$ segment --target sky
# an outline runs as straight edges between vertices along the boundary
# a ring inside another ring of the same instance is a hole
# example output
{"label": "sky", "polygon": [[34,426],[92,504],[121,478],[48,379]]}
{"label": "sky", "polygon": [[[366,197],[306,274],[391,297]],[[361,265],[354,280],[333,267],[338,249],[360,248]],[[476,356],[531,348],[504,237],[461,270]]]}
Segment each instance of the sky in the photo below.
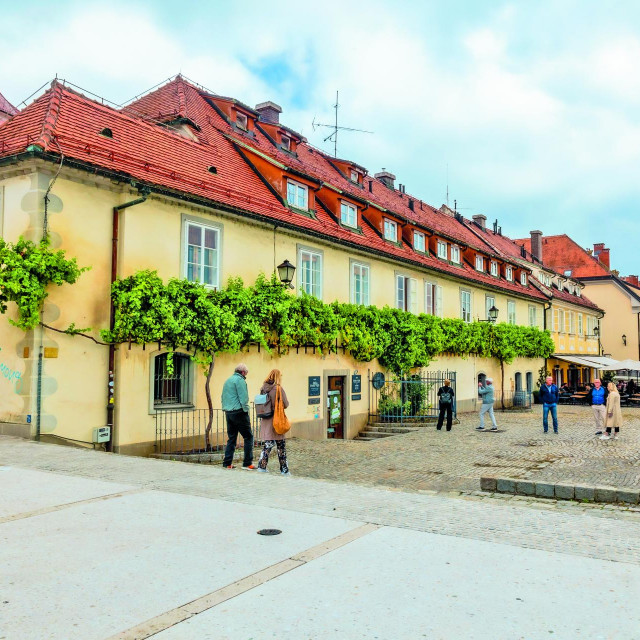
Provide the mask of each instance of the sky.
{"label": "sky", "polygon": [[433,0],[360,3],[328,0],[318,3],[243,0],[198,2],[57,0],[53,2],[0,0],[0,91],[15,106],[57,75],[119,105],[179,72],[219,94],[232,96],[252,106],[269,99],[282,106],[281,122],[306,136],[310,143],[333,153],[329,129],[311,126],[313,122],[333,123],[335,96],[339,90],[339,124],[374,133],[341,132],[338,139],[338,157],[351,159],[375,174],[383,168],[394,173],[406,191],[437,207],[449,200],[464,215],[486,214],[489,224],[497,219],[505,234],[513,238],[527,237],[530,230],[539,229],[546,235],[566,233],[586,248],[603,241],[611,250],[611,266],[624,274],[639,274],[640,202],[640,2],[575,0]]}

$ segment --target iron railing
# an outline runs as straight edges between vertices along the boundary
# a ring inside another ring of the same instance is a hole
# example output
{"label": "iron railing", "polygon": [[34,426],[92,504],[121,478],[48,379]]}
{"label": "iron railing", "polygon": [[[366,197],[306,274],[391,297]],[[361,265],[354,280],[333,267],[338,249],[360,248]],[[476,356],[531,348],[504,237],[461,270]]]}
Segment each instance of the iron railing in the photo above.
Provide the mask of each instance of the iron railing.
{"label": "iron railing", "polygon": [[533,395],[532,392],[524,390],[510,391],[504,391],[504,409],[502,404],[503,398],[502,392],[496,390],[495,395],[495,400],[494,405],[495,409],[505,410],[524,410],[531,409]]}
{"label": "iron railing", "polygon": [[[214,409],[212,427],[209,436],[209,445],[207,446],[205,434],[209,418],[209,409],[163,409],[157,411],[154,416],[155,426],[155,447],[156,453],[169,454],[190,454],[223,451],[227,441],[226,418],[222,409]],[[259,421],[255,414],[255,408],[252,402],[250,409],[251,426],[254,437],[254,447],[259,444]],[[243,438],[239,434],[237,447],[243,447]]]}
{"label": "iron railing", "polygon": [[456,373],[447,370],[419,375],[410,375],[397,378],[387,379],[383,382],[369,376],[369,420],[375,422],[413,422],[437,418],[439,414],[439,404],[437,392],[444,384],[445,379],[449,379],[454,392],[453,415],[456,416],[456,403],[455,399],[456,385]]}

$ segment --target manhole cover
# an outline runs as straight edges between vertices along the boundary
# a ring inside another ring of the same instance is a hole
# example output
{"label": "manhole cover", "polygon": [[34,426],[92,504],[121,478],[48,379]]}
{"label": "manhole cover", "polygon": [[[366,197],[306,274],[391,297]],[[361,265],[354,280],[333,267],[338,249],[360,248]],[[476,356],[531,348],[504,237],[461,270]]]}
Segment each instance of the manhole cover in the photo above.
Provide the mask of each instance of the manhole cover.
{"label": "manhole cover", "polygon": [[256,532],[260,535],[267,536],[273,536],[282,533],[282,531],[277,529],[263,529]]}

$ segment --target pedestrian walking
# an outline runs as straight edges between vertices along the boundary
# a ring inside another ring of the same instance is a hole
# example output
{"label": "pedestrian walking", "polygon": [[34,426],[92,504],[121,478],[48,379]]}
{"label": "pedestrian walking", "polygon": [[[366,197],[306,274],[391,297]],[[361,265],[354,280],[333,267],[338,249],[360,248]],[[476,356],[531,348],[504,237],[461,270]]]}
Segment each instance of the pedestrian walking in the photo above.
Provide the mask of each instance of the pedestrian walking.
{"label": "pedestrian walking", "polygon": [[[600,440],[616,439],[619,437],[619,433],[622,422],[622,418],[620,402],[620,395],[612,381],[607,384],[608,394],[606,404],[606,420],[605,418],[606,433],[600,436]],[[615,429],[614,434],[612,437],[612,429]]]}
{"label": "pedestrian walking", "polygon": [[484,420],[485,414],[489,414],[492,424],[490,431],[497,431],[498,429],[493,409],[494,401],[494,390],[492,378],[485,378],[485,385],[479,382],[478,392],[482,399],[482,404],[479,412],[480,426],[476,427],[476,430],[484,430]]}
{"label": "pedestrian walking", "polygon": [[444,379],[444,386],[439,388],[437,394],[439,401],[439,416],[437,426],[437,430],[441,430],[446,416],[446,430],[451,432],[452,424],[452,413],[455,393],[451,386],[451,381],[448,379]]}
{"label": "pedestrian walking", "polygon": [[253,464],[253,439],[249,410],[249,398],[246,380],[249,368],[242,363],[236,366],[234,374],[225,381],[222,391],[222,408],[225,413],[226,418],[228,439],[225,450],[223,462],[223,468],[230,469],[234,468],[233,464],[233,457],[239,432],[242,436],[244,441],[244,452],[243,469],[252,470],[256,468]]}
{"label": "pedestrian walking", "polygon": [[543,429],[544,433],[548,433],[548,415],[551,411],[554,433],[558,433],[557,407],[559,399],[559,391],[557,386],[553,383],[553,379],[551,376],[547,376],[545,380],[545,384],[541,385],[539,396],[543,406]]}
{"label": "pedestrian walking", "polygon": [[587,396],[587,403],[591,405],[594,417],[596,429],[596,435],[602,435],[604,430],[604,426],[606,414],[606,403],[608,392],[602,385],[600,379],[594,379],[593,387],[592,387]]}
{"label": "pedestrian walking", "polygon": [[277,397],[279,388],[281,400],[285,409],[290,405],[285,392],[281,385],[281,370],[273,369],[266,378],[259,393],[267,396],[266,405],[270,406],[261,419],[261,428],[260,432],[263,443],[263,449],[260,456],[257,471],[262,472],[268,472],[267,466],[270,454],[276,446],[281,475],[291,476],[287,461],[285,436],[276,432],[273,425]]}

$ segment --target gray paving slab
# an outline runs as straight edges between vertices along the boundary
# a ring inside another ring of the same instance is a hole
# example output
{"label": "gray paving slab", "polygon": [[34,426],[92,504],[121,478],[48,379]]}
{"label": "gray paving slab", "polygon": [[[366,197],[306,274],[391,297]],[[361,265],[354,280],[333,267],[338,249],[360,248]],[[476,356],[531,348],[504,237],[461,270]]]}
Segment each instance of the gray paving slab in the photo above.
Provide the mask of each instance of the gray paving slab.
{"label": "gray paving slab", "polygon": [[[3,622],[0,628],[0,638],[8,640],[100,640],[235,581],[362,524],[338,518],[303,514],[280,509],[156,491],[149,491],[95,503],[86,503],[35,517],[0,524],[0,589]],[[283,534],[266,538],[255,533],[261,528],[279,528]],[[35,484],[25,486],[25,495],[37,490]]]}
{"label": "gray paving slab", "polygon": [[83,478],[32,470],[9,466],[0,466],[0,518],[63,504],[70,503],[133,489],[133,485]]}
{"label": "gray paving slab", "polygon": [[507,546],[490,542],[459,539],[403,529],[384,528],[251,590],[154,636],[158,640],[249,640],[259,638],[276,638],[280,640],[311,640],[331,638],[359,638],[452,640],[571,638],[637,640],[640,627],[640,611],[629,604],[640,599],[640,567],[636,566]]}

